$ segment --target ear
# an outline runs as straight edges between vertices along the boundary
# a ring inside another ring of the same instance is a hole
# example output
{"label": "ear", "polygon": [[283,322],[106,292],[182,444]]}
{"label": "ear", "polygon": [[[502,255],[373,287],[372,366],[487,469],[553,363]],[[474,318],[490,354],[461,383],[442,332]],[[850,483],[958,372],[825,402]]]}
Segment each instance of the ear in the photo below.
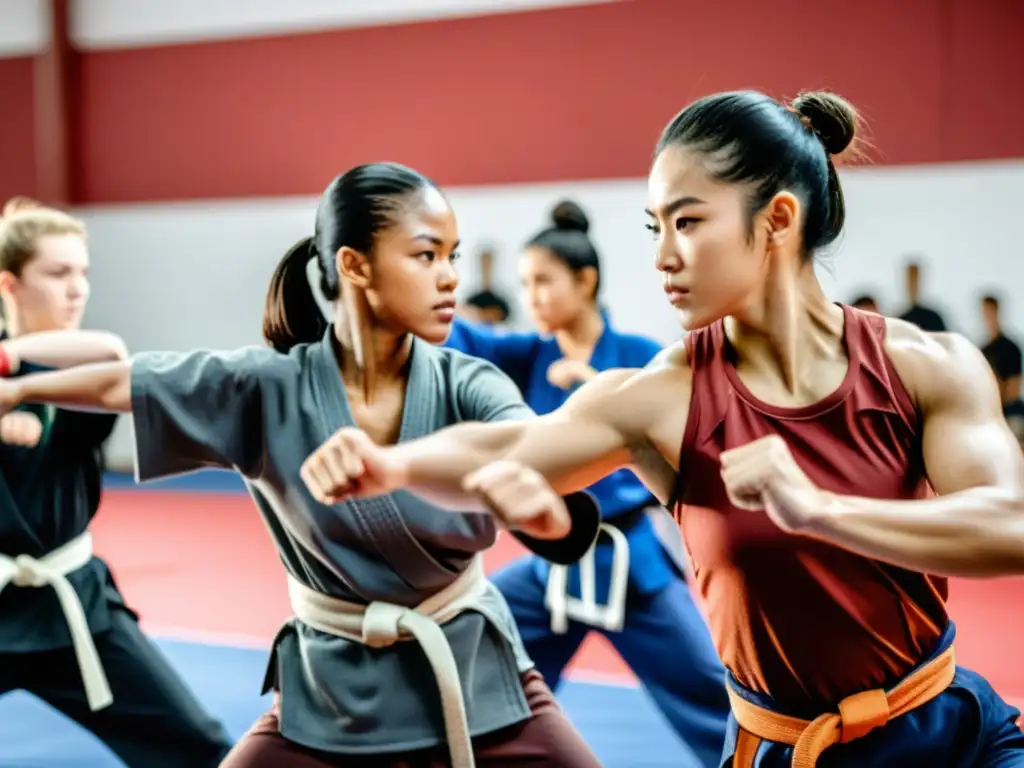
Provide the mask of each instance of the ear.
{"label": "ear", "polygon": [[340,278],[347,281],[356,287],[365,289],[370,285],[372,272],[369,260],[364,254],[349,247],[345,246],[338,250],[336,257],[336,265]]}
{"label": "ear", "polygon": [[791,247],[799,242],[801,213],[801,205],[799,199],[789,191],[781,191],[772,198],[764,210],[764,222],[767,228],[768,240],[768,246],[770,250],[781,250],[787,247]]}
{"label": "ear", "polygon": [[584,294],[589,298],[595,296],[595,291],[598,281],[598,271],[593,267],[584,267],[576,273],[576,278]]}
{"label": "ear", "polygon": [[5,270],[0,272],[0,295],[10,295],[17,283],[17,277],[10,271]]}

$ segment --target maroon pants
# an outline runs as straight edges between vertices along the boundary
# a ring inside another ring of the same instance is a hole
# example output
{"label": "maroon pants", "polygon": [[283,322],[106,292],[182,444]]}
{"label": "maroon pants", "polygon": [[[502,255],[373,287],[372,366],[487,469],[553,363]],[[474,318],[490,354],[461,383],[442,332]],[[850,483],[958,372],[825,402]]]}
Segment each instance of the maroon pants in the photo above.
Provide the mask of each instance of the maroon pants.
{"label": "maroon pants", "polygon": [[[532,669],[521,677],[532,715],[528,721],[473,739],[477,768],[515,768],[522,766],[557,768],[601,768],[601,764],[560,708],[540,674]],[[450,768],[450,758],[446,747],[411,752],[365,756],[350,756],[313,750],[286,740],[279,731],[278,706],[276,702],[269,713],[260,718],[223,761],[221,768],[357,768]]]}

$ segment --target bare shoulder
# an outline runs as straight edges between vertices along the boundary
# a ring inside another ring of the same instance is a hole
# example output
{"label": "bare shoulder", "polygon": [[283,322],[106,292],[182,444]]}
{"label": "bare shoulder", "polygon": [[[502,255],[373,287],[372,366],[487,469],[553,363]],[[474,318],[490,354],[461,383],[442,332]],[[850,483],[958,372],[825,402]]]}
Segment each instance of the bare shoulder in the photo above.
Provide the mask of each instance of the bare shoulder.
{"label": "bare shoulder", "polygon": [[994,377],[987,362],[979,349],[963,335],[956,333],[929,333],[908,322],[887,317],[886,348],[892,363],[911,397],[922,409],[958,400],[983,398],[998,405],[998,393]]}

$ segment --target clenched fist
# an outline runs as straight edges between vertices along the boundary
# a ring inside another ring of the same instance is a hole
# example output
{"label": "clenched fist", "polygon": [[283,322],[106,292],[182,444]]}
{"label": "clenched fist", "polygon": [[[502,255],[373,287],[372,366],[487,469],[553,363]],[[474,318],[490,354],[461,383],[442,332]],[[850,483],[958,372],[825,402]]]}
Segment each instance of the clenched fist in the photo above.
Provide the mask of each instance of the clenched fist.
{"label": "clenched fist", "polygon": [[34,414],[26,412],[14,411],[0,416],[0,442],[11,445],[29,448],[34,447],[38,444],[42,436],[43,426],[39,418]]}
{"label": "clenched fist", "polygon": [[478,494],[495,517],[508,527],[540,540],[553,540],[562,539],[569,535],[572,527],[572,520],[564,501],[551,487],[541,474],[529,468],[513,461],[496,461],[468,475],[463,482],[465,492]]}
{"label": "clenched fist", "polygon": [[300,469],[300,475],[313,497],[325,504],[334,504],[352,498],[363,498],[389,493],[403,485],[404,466],[395,461],[388,449],[379,446],[361,429],[346,426],[337,432],[307,458]]}
{"label": "clenched fist", "polygon": [[736,507],[753,510],[764,510],[775,524],[787,532],[800,533],[817,516],[827,513],[832,496],[816,487],[797,464],[784,440],[778,436],[766,436],[740,447],[723,452],[720,457],[721,475],[730,500]]}

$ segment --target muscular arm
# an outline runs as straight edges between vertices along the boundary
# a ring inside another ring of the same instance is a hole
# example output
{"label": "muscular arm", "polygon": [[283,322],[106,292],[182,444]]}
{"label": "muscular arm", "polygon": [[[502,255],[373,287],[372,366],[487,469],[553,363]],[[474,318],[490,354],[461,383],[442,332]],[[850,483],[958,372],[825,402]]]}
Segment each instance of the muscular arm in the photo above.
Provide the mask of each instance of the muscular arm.
{"label": "muscular arm", "polygon": [[812,533],[851,551],[921,572],[970,577],[995,577],[1024,573],[1024,458],[1002,415],[998,389],[983,357],[965,338],[943,334],[904,345],[897,338],[891,345],[891,355],[901,377],[917,401],[923,418],[923,451],[926,471],[938,498],[914,501],[892,501],[838,496],[830,513],[814,517]]}
{"label": "muscular arm", "polygon": [[[466,475],[497,460],[513,460],[539,471],[558,493],[565,495],[583,489],[619,468],[640,463],[653,469],[642,473],[645,481],[654,476],[665,480],[664,463],[655,467],[651,455],[675,455],[682,435],[681,423],[685,420],[688,380],[679,365],[660,359],[644,370],[610,370],[601,374],[581,388],[556,412],[521,422],[494,424],[464,423],[389,449],[404,475],[402,484],[412,488],[458,489]],[[653,491],[662,496],[661,487]]]}

